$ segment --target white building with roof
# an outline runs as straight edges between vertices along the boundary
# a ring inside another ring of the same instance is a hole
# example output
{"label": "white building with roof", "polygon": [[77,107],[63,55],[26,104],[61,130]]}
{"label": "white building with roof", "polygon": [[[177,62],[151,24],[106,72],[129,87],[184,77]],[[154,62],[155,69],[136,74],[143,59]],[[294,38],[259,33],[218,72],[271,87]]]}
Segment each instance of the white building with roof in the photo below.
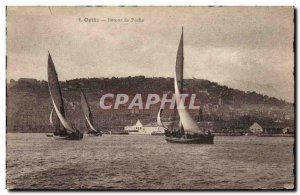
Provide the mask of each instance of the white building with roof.
{"label": "white building with roof", "polygon": [[250,132],[254,134],[264,133],[263,132],[263,127],[261,126],[256,122],[254,122],[254,124],[249,127]]}
{"label": "white building with roof", "polygon": [[159,127],[156,123],[151,123],[144,125],[142,124],[140,120],[138,120],[135,125],[130,126],[126,126],[124,127],[124,131],[128,132],[131,135],[163,135],[164,133],[164,129],[163,127]]}

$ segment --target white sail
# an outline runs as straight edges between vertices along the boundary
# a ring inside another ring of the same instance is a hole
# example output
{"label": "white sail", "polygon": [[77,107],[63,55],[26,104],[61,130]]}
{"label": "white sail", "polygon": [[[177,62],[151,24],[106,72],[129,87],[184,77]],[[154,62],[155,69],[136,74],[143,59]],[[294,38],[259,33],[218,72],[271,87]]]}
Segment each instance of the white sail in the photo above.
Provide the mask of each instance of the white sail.
{"label": "white sail", "polygon": [[180,104],[181,100],[180,94],[176,80],[176,75],[175,77],[175,83],[174,81],[175,87],[175,91],[176,103],[180,119],[181,123],[181,124],[186,132],[203,133],[199,128],[197,124],[192,118],[186,109],[187,108],[178,108]]}
{"label": "white sail", "polygon": [[52,108],[50,114],[50,122],[51,126],[55,128],[53,121],[53,114],[54,108]]}
{"label": "white sail", "polygon": [[50,92],[51,97],[54,107],[54,108],[58,117],[60,121],[63,126],[69,133],[76,132],[66,120],[60,112],[57,107],[52,97],[51,90]]}
{"label": "white sail", "polygon": [[87,116],[85,115],[86,120],[92,131],[93,131],[97,132],[96,128],[92,125]]}
{"label": "white sail", "polygon": [[192,118],[191,116],[186,109],[187,108],[180,108],[183,106],[180,106],[181,102],[181,95],[183,76],[183,33],[182,33],[178,49],[175,68],[174,76],[175,74],[174,80],[175,96],[176,100],[176,104],[180,119],[181,125],[182,125],[185,132],[198,133],[203,133],[200,129],[197,124]]}
{"label": "white sail", "polygon": [[164,129],[168,129],[167,128],[163,123],[161,120],[161,114],[163,110],[161,107],[160,109],[157,116],[157,122],[158,126],[163,127]]}

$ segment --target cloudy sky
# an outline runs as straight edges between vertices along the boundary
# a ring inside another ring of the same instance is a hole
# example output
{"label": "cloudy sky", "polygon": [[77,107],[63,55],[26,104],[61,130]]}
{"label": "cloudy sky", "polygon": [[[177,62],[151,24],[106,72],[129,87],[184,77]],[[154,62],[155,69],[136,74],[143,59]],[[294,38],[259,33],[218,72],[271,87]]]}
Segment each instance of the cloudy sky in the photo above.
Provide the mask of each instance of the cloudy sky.
{"label": "cloudy sky", "polygon": [[[290,101],[294,101],[293,95],[294,91],[293,72],[294,63],[293,56],[293,7],[112,7],[8,7],[7,14],[7,79],[34,78],[47,80],[47,56],[49,50],[55,64],[60,80],[66,80],[76,78],[101,77],[121,77],[138,75],[172,77],[181,30],[181,26],[184,26],[184,33],[185,77],[206,79],[244,90],[253,90]],[[100,22],[84,22],[84,18],[95,18]],[[115,19],[122,19],[122,22],[108,22],[108,18]],[[144,22],[131,22],[131,18],[142,19]],[[125,18],[129,18],[130,22],[124,22]]]}

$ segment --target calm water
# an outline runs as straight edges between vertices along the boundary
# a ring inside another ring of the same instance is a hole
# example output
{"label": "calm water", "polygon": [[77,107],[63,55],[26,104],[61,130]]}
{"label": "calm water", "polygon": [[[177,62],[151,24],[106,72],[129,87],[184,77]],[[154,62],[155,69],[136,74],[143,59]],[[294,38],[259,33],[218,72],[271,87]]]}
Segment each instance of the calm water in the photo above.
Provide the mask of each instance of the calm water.
{"label": "calm water", "polygon": [[278,189],[287,188],[293,188],[294,179],[293,174],[294,163],[293,150],[294,139],[289,137],[256,137],[252,136],[232,137],[215,137],[215,145],[185,145],[166,143],[163,136],[145,136],[105,135],[101,137],[86,137],[81,141],[70,141],[54,140],[43,134],[7,134],[7,188],[28,189],[255,189],[259,188],[266,189],[274,188]]}

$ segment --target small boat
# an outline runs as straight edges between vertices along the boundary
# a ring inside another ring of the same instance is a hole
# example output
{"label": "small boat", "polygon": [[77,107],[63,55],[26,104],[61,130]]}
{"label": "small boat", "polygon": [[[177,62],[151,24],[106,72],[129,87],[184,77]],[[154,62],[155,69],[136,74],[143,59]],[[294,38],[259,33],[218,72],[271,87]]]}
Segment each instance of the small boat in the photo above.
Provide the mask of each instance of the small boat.
{"label": "small boat", "polygon": [[177,53],[174,75],[174,83],[176,103],[176,108],[180,119],[179,124],[177,129],[173,127],[171,128],[165,126],[161,120],[161,116],[163,109],[160,109],[157,116],[157,124],[165,129],[165,140],[170,143],[193,144],[214,144],[214,136],[209,132],[203,132],[198,126],[189,113],[186,108],[181,108],[181,96],[183,89],[183,62],[184,58],[183,47],[183,27],[180,41]]}
{"label": "small boat", "polygon": [[184,136],[176,137],[172,137],[172,136],[164,138],[166,139],[166,141],[173,143],[191,144],[213,144],[214,142],[214,136],[204,135],[200,135],[196,136],[194,135],[189,138],[185,136],[188,136],[186,135],[182,135]]}
{"label": "small boat", "polygon": [[86,97],[82,91],[81,94],[81,104],[85,119],[85,125],[88,130],[87,129],[86,135],[91,136],[102,136],[102,132],[100,130],[96,129],[93,123],[92,114],[88,103]]}
{"label": "small boat", "polygon": [[[63,140],[81,140],[83,137],[83,133],[82,133],[67,121],[65,117],[64,104],[63,102],[61,90],[54,64],[51,57],[50,53],[49,52],[48,59],[48,85],[51,98],[53,105],[53,107],[50,113],[50,125],[54,128],[54,132],[52,136],[50,136],[50,134],[45,135],[48,137],[53,137],[54,139]],[[57,120],[58,121],[56,125],[55,125],[53,121],[54,117],[54,110],[55,112],[55,116]]]}

